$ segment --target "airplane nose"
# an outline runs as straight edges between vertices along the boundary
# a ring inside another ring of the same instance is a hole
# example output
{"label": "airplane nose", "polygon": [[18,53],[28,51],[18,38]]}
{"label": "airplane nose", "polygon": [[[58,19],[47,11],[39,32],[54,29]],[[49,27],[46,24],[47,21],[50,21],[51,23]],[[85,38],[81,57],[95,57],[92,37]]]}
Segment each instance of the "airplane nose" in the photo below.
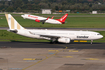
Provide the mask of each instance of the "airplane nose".
{"label": "airplane nose", "polygon": [[21,15],[21,17],[24,17],[24,15]]}
{"label": "airplane nose", "polygon": [[103,38],[103,35],[101,35],[101,38]]}
{"label": "airplane nose", "polygon": [[25,20],[25,15],[21,15],[21,18],[22,16]]}
{"label": "airplane nose", "polygon": [[101,35],[100,34],[99,39],[103,38],[103,35]]}

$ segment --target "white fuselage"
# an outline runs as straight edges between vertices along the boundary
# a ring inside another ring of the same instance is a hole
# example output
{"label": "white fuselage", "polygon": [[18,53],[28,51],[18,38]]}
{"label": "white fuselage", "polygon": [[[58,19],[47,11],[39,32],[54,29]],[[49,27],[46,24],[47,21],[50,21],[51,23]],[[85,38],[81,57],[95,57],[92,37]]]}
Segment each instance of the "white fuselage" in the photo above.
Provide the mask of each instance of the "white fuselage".
{"label": "white fuselage", "polygon": [[96,32],[90,31],[71,31],[67,30],[69,31],[63,30],[53,30],[41,29],[43,30],[39,29],[41,30],[37,29],[28,29],[24,30],[18,30],[17,34],[22,35],[28,37],[34,38],[43,39],[51,40],[51,37],[55,37],[64,38],[70,38],[70,40],[94,40],[102,38],[103,36]]}
{"label": "white fuselage", "polygon": [[50,19],[50,18],[47,20],[46,21],[47,18],[34,15],[24,14],[25,15],[20,15],[25,19],[29,19],[34,20],[38,19],[39,20],[46,20],[45,23],[58,24],[62,24],[62,23],[54,19]]}

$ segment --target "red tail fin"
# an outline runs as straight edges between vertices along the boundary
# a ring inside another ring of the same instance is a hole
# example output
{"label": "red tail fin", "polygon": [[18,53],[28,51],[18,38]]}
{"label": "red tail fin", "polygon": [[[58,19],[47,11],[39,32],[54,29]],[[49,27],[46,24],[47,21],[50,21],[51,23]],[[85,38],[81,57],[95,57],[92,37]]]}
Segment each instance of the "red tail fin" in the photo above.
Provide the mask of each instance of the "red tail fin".
{"label": "red tail fin", "polygon": [[53,16],[51,19],[53,19],[55,17]]}
{"label": "red tail fin", "polygon": [[64,24],[66,19],[68,15],[69,14],[65,14],[64,16],[59,19],[56,20],[60,21],[63,25]]}

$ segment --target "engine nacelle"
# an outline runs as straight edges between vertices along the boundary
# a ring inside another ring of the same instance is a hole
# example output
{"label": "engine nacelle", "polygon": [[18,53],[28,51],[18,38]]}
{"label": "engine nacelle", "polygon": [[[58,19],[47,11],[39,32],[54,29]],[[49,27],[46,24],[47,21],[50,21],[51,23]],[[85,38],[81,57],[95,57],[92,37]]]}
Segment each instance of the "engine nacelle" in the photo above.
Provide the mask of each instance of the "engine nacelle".
{"label": "engine nacelle", "polygon": [[39,22],[41,21],[37,19],[34,21]]}
{"label": "engine nacelle", "polygon": [[59,37],[58,42],[66,43],[70,43],[70,38],[60,38]]}

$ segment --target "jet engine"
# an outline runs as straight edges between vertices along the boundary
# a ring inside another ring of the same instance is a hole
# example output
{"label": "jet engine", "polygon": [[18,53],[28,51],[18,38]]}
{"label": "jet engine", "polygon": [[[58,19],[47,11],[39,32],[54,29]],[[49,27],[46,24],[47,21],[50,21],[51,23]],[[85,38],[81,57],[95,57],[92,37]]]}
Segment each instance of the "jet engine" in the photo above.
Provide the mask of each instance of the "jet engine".
{"label": "jet engine", "polygon": [[39,22],[41,21],[37,19],[34,21]]}
{"label": "jet engine", "polygon": [[59,37],[58,42],[66,43],[70,43],[70,38],[60,38]]}

